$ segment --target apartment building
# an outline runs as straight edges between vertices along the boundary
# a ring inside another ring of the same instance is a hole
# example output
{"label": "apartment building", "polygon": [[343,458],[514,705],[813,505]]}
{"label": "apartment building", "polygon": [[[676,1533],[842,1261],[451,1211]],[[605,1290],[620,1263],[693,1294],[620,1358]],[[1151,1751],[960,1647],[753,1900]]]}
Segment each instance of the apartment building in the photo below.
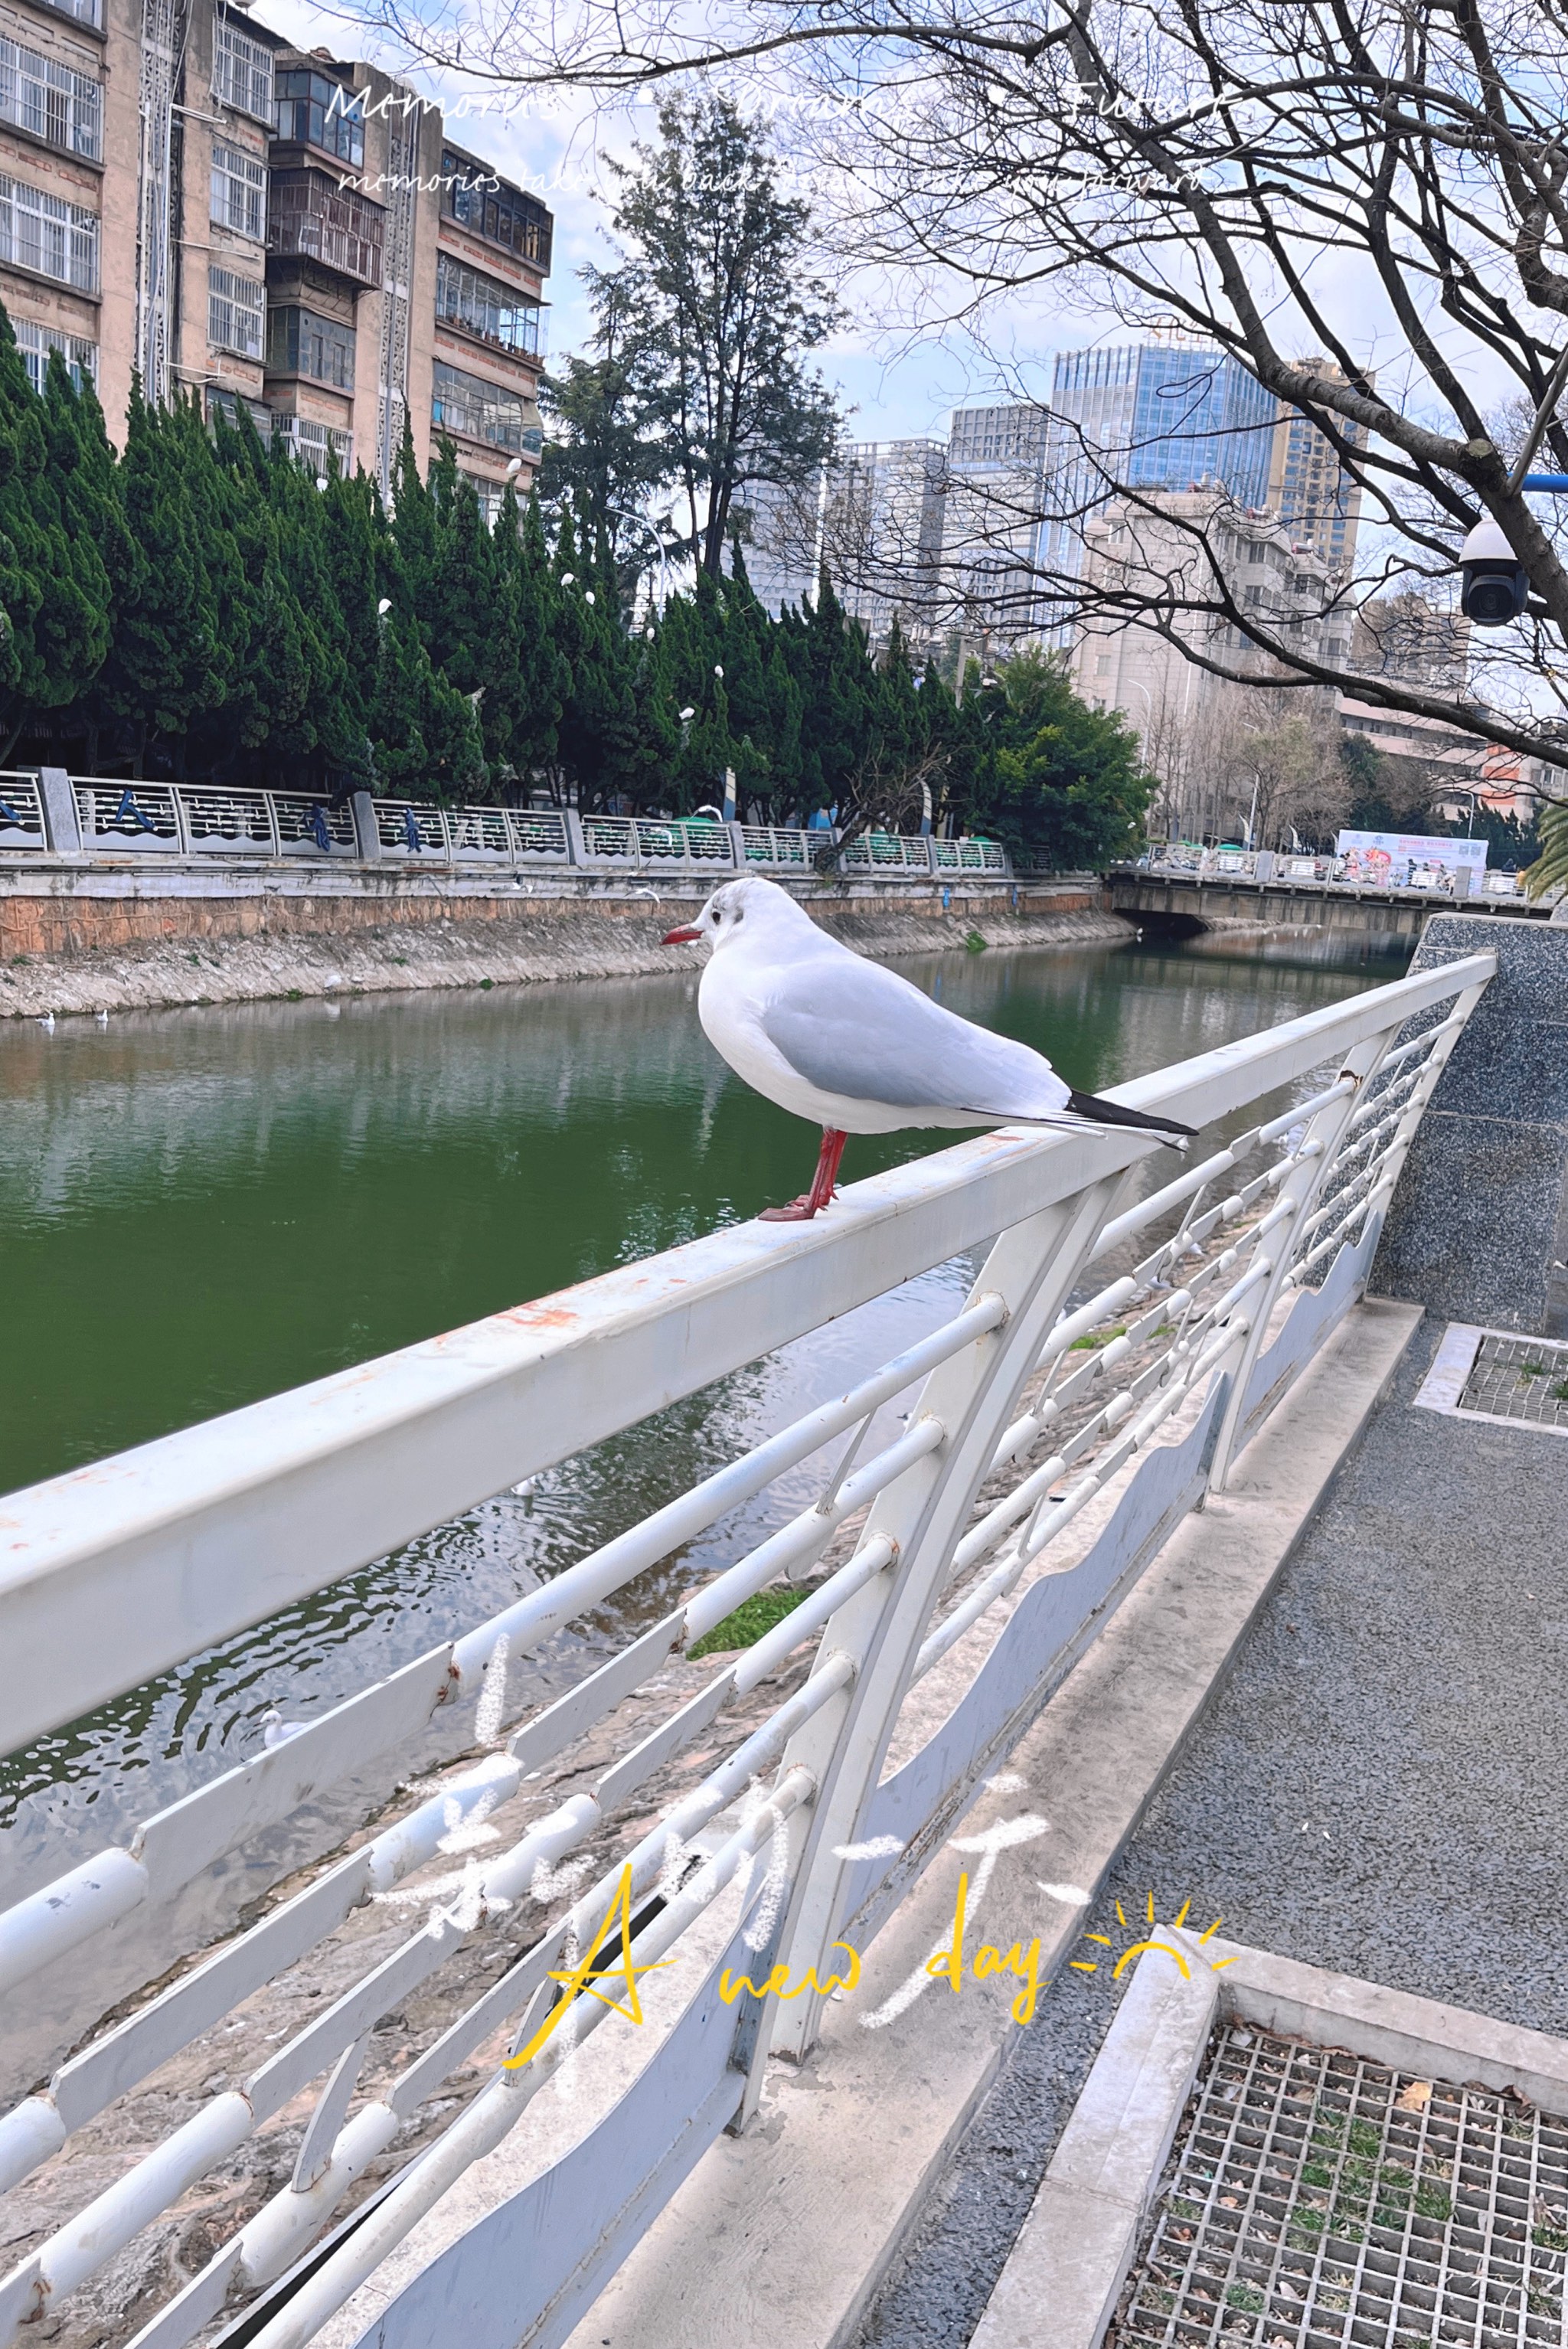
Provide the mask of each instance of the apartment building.
{"label": "apartment building", "polygon": [[553,224],[544,205],[448,136],[439,110],[371,67],[294,49],[235,0],[0,0],[0,294],[36,383],[54,348],[97,382],[111,433],[119,440],[134,378],[154,400],[193,392],[210,415],[247,407],[261,431],[314,463],[361,464],[388,485],[407,416],[422,466],[437,433],[447,432],[490,512],[508,478],[526,488],[540,458],[540,326]]}
{"label": "apartment building", "polygon": [[895,615],[908,640],[923,644],[936,626],[941,614],[946,451],[940,440],[909,439],[847,445],[817,479],[801,486],[749,483],[739,502],[748,531],[745,560],[753,588],[765,606],[775,613],[814,594],[824,564],[845,610],[863,626],[873,647],[885,644]]}

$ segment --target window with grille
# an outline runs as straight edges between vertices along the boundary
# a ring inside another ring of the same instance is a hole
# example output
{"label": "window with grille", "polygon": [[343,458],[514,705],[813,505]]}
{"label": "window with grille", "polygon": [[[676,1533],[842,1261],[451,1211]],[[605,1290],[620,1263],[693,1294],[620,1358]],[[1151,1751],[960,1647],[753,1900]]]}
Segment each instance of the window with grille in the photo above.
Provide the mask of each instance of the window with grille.
{"label": "window with grille", "polygon": [[434,364],[432,420],[437,429],[461,434],[511,451],[539,450],[542,434],[518,392],[492,384],[438,360]]}
{"label": "window with grille", "polygon": [[209,266],[209,339],[213,345],[255,359],[262,357],[264,303],[264,285],[213,264]]}
{"label": "window with grille", "polygon": [[58,351],[64,361],[78,391],[85,381],[97,382],[98,346],[94,342],[36,322],[17,318],[12,321],[15,339],[34,390],[40,393],[45,389],[51,354]]}
{"label": "window with grille", "polygon": [[505,348],[530,353],[538,353],[540,305],[521,296],[514,289],[442,254],[438,256],[437,316]]}
{"label": "window with grille", "polygon": [[101,88],[95,79],[12,40],[0,37],[0,119],[60,149],[96,160],[101,159]]}
{"label": "window with grille", "polygon": [[346,430],[335,429],[314,420],[273,411],[272,434],[275,442],[282,442],[295,458],[319,472],[325,470],[329,459],[335,461],[339,471],[346,475],[352,462],[352,433]]}
{"label": "window with grille", "polygon": [[240,29],[222,15],[215,23],[213,59],[213,91],[222,102],[271,125],[274,104],[273,56],[269,50]]}
{"label": "window with grille", "polygon": [[88,211],[5,175],[0,175],[0,262],[28,269],[80,291],[98,291],[98,217]]}
{"label": "window with grille", "polygon": [[353,326],[323,317],[304,308],[289,305],[272,308],[268,319],[267,366],[272,372],[302,374],[346,390],[354,388],[356,336]]}
{"label": "window with grille", "polygon": [[211,220],[258,242],[265,238],[266,171],[263,163],[242,151],[215,140],[212,146],[211,181]]}
{"label": "window with grille", "polygon": [[208,386],[205,398],[205,415],[209,426],[220,419],[232,429],[239,429],[242,413],[248,414],[251,423],[264,445],[271,435],[273,425],[272,411],[264,404],[223,388]]}

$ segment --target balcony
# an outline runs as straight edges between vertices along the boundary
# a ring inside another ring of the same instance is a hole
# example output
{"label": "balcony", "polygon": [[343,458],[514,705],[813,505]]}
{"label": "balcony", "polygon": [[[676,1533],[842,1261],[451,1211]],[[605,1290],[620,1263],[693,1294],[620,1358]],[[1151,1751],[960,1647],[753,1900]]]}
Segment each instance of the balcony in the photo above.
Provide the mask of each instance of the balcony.
{"label": "balcony", "polygon": [[385,209],[354,191],[339,189],[326,173],[309,167],[279,169],[272,173],[267,243],[270,254],[311,258],[362,286],[374,287],[381,284]]}

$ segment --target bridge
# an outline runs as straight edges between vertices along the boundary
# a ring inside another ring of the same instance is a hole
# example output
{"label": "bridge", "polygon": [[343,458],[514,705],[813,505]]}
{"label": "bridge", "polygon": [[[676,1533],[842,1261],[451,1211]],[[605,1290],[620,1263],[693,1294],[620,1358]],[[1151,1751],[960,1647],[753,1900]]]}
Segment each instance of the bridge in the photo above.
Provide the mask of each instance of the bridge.
{"label": "bridge", "polygon": [[[1224,1577],[1250,1523],[1281,1562],[1420,1319],[1418,1307],[1365,1301],[1397,1195],[1407,1258],[1427,1264],[1463,1172],[1470,1024],[1497,984],[1516,1007],[1542,982],[1496,925],[1453,925],[1408,977],[1120,1086],[1115,1098],[1203,1130],[1187,1164],[1126,1133],[986,1134],[852,1186],[813,1225],[743,1224],[11,1496],[0,1573],[8,1748],[26,1747],[458,1516],[968,1251],[979,1267],[936,1328],[523,1596],[154,1810],[0,1915],[12,2105],[0,2122],[0,2180],[21,2254],[0,2285],[0,2345],[63,2335],[168,2349],[201,2342],[504,2349],[584,2341],[845,2342],[1001,2056],[977,1994],[931,2013],[918,2000],[934,1924],[928,1878],[963,1822],[995,1813],[1000,1766],[1067,1705],[1176,1557],[1181,1569],[1150,1664],[1127,1649],[1074,1726],[1052,1818],[1097,1795],[1116,1816],[1069,1881],[1043,1883],[1036,1987],[1068,1962],[1089,1899],[1227,1666],[1257,1597],[1232,1622]],[[782,1496],[770,1531],[670,1602],[549,1702],[519,1712],[507,1671],[733,1515],[770,1492]],[[784,1588],[800,1599],[757,1643],[703,1662],[692,1651],[745,1600]],[[1047,1826],[1026,1812],[962,1843],[975,1876]],[[1511,1081],[1493,1037],[1485,1049],[1490,1125]]]}
{"label": "bridge", "polygon": [[1514,874],[1489,873],[1480,891],[1468,895],[1468,874],[1460,876],[1460,894],[1441,886],[1381,888],[1334,877],[1336,859],[1325,856],[1288,856],[1271,852],[1216,851],[1182,856],[1153,851],[1135,863],[1111,868],[1108,879],[1111,909],[1141,927],[1181,939],[1211,931],[1302,928],[1411,940],[1418,937],[1434,910],[1501,915],[1530,921],[1550,921],[1554,905],[1525,897]]}

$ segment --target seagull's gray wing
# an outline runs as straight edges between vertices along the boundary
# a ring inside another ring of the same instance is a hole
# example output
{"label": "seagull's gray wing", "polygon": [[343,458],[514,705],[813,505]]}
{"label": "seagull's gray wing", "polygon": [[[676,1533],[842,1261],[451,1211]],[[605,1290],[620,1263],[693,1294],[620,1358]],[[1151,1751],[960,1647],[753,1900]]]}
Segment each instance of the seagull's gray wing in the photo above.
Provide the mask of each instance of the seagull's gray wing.
{"label": "seagull's gray wing", "polygon": [[822,1092],[896,1108],[934,1109],[1024,1120],[1053,1116],[1064,1107],[1069,1090],[1043,1057],[1026,1046],[977,1027],[939,1006],[906,980],[852,953],[813,956],[783,970],[760,1015],[765,1034],[796,1071]]}

